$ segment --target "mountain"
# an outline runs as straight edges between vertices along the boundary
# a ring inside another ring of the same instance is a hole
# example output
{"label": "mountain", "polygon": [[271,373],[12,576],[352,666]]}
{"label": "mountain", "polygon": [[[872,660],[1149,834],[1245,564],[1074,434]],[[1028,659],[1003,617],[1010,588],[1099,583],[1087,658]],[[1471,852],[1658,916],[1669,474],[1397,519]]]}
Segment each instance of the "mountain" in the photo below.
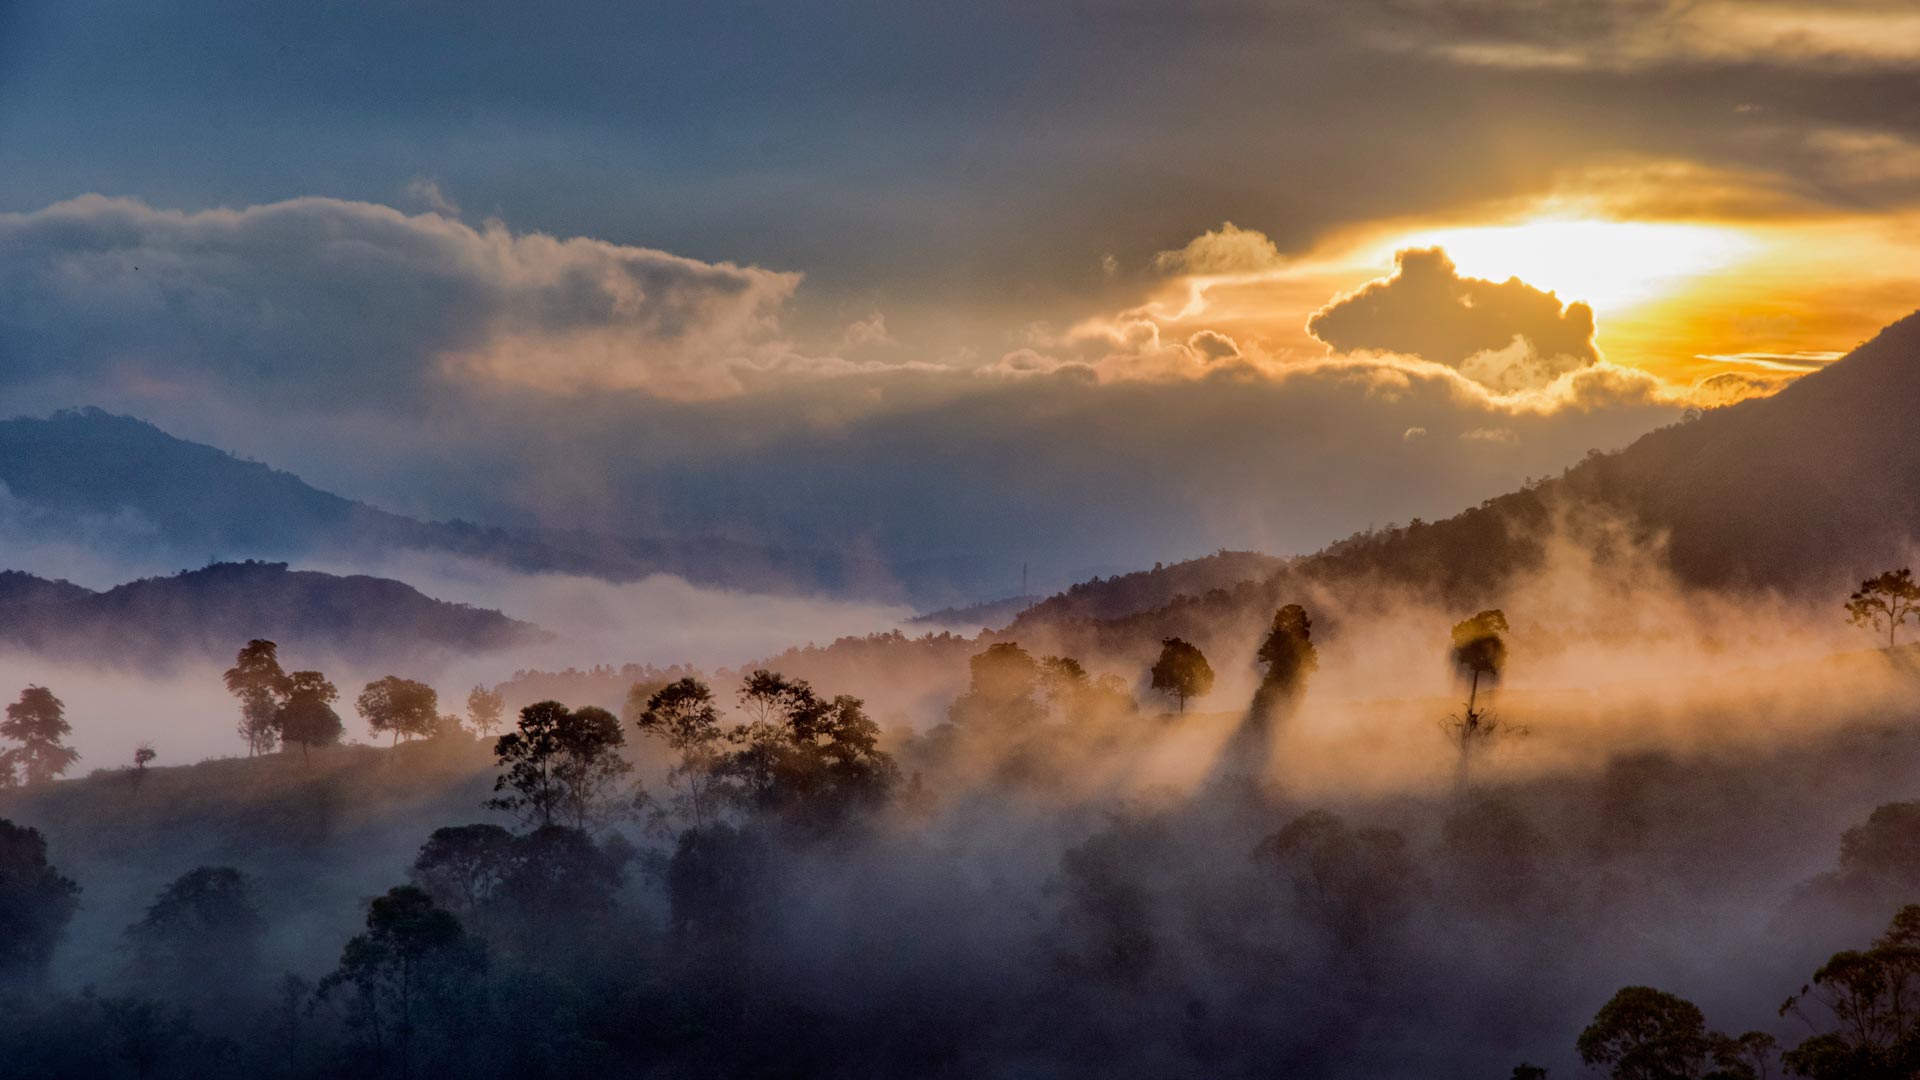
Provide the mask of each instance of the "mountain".
{"label": "mountain", "polygon": [[1680,582],[1698,587],[1815,596],[1841,595],[1861,578],[1912,559],[1920,531],[1920,312],[1899,321],[1827,368],[1803,377],[1774,396],[1716,409],[1647,434],[1620,451],[1592,454],[1559,476],[1493,499],[1445,520],[1370,531],[1265,571],[1256,560],[1238,582],[1221,581],[1239,567],[1184,584],[1185,564],[1124,576],[1124,587],[1094,582],[1034,605],[996,635],[1066,650],[1141,652],[1164,636],[1246,635],[1279,604],[1311,596],[1316,589],[1388,589],[1421,595],[1464,611],[1494,600],[1514,576],[1543,565],[1555,537],[1582,544],[1604,556],[1622,542],[1657,554]]}
{"label": "mountain", "polygon": [[540,629],[493,611],[432,599],[397,580],[292,570],[280,563],[248,562],[219,564],[169,577],[139,580],[101,592],[12,572],[0,575],[0,644],[53,657],[137,666],[164,666],[178,659],[227,658],[245,641],[262,636],[280,642],[290,655],[372,661],[434,653],[470,654],[536,642],[547,636]]}
{"label": "mountain", "polygon": [[[846,553],[760,546],[718,537],[636,538],[560,529],[505,529],[460,522],[423,522],[314,488],[292,474],[175,437],[138,419],[87,408],[0,422],[0,483],[42,536],[80,538],[94,545],[117,538],[143,550],[157,544],[189,561],[371,555],[408,549],[451,553],[530,572],[553,571],[624,581],[667,572],[701,584],[756,591],[814,591],[898,598],[901,576],[878,560]],[[955,568],[930,565],[902,568],[906,576],[925,580],[931,595],[943,595],[936,582]]]}

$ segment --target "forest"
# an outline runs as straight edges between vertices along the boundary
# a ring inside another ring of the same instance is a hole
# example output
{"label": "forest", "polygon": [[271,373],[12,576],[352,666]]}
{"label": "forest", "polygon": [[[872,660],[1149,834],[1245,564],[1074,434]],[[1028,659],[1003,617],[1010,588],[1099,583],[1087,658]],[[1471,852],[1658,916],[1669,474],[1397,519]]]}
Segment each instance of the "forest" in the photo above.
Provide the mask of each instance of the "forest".
{"label": "forest", "polygon": [[[1386,775],[1403,755],[1422,778],[1355,788],[1299,771],[1320,674],[1353,639],[1327,636],[1302,604],[1282,605],[1252,639],[1246,679],[1173,636],[1141,671],[1122,672],[996,640],[973,652],[942,723],[884,729],[860,698],[767,668],[717,674],[643,667],[519,675],[445,705],[431,685],[392,674],[367,683],[349,706],[324,672],[286,669],[274,641],[246,642],[224,675],[245,755],[169,767],[154,744],[76,780],[71,721],[53,688],[28,686],[0,721],[0,1054],[9,1077],[434,1076],[1323,1076],[1906,1077],[1920,1063],[1920,807],[1904,780],[1920,742],[1912,694],[1920,663],[1899,630],[1920,616],[1920,588],[1904,568],[1865,580],[1843,607],[1866,647],[1692,693],[1595,688],[1577,700],[1508,689],[1512,670],[1543,650],[1496,608],[1462,618],[1426,645],[1458,693],[1397,703],[1393,741],[1344,747]],[[1650,738],[1583,768],[1523,766],[1561,729],[1638,723]],[[1715,724],[1735,716],[1770,738],[1717,738]],[[624,682],[618,709],[580,699]],[[346,740],[349,708],[370,741]]]}

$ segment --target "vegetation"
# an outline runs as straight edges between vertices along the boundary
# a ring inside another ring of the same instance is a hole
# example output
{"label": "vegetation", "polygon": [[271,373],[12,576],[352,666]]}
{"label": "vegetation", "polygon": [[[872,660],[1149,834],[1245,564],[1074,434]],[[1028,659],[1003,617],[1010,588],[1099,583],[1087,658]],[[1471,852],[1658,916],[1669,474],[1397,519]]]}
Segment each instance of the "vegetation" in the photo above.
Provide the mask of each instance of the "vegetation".
{"label": "vegetation", "polygon": [[1150,673],[1150,684],[1153,689],[1175,699],[1179,713],[1184,713],[1187,701],[1193,698],[1203,697],[1210,693],[1214,682],[1214,673],[1201,650],[1177,636],[1163,640],[1162,650]]}
{"label": "vegetation", "polygon": [[1889,648],[1896,646],[1898,629],[1920,609],[1920,583],[1915,583],[1909,567],[1884,572],[1863,582],[1857,591],[1851,594],[1845,606],[1852,624],[1886,634]]}
{"label": "vegetation", "polygon": [[19,745],[0,752],[0,786],[16,776],[30,784],[44,783],[64,774],[80,757],[78,752],[64,745],[63,740],[71,734],[71,726],[65,718],[65,706],[49,689],[31,685],[22,691],[17,702],[5,706],[5,720],[0,720],[0,736],[13,740]]}

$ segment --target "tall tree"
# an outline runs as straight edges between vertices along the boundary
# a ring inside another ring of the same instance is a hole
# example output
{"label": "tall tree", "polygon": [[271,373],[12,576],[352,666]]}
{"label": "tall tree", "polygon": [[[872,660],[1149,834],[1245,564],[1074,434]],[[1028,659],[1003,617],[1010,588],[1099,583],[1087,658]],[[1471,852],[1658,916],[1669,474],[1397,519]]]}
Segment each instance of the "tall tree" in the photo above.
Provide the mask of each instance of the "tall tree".
{"label": "tall tree", "polygon": [[505,708],[505,697],[496,690],[489,690],[480,684],[470,690],[467,701],[469,723],[475,733],[484,738],[492,738],[502,725]]}
{"label": "tall tree", "polygon": [[483,944],[467,934],[455,916],[436,905],[426,892],[413,884],[394,887],[369,905],[365,931],[347,941],[338,968],[319,983],[315,993],[322,1000],[343,992],[348,998],[348,1025],[359,1034],[376,1059],[404,1078],[412,1074],[416,1045],[423,1036],[438,1036],[442,1046],[472,1010],[472,982],[486,968]]}
{"label": "tall tree", "polygon": [[253,639],[238,652],[235,665],[224,673],[224,680],[228,691],[240,700],[241,710],[238,732],[247,742],[250,756],[272,750],[277,741],[276,724],[280,705],[284,699],[287,677],[277,658],[277,644],[271,640]]}
{"label": "tall tree", "polygon": [[286,678],[286,699],[278,712],[278,729],[284,742],[301,746],[304,759],[312,745],[329,746],[338,743],[344,733],[344,724],[331,704],[338,699],[338,690],[321,672],[299,670]]}
{"label": "tall tree", "polygon": [[372,734],[390,733],[395,745],[402,738],[428,737],[434,734],[439,723],[438,698],[433,688],[423,683],[390,675],[368,683],[356,701],[356,709],[366,721]]}
{"label": "tall tree", "polygon": [[1920,583],[1916,583],[1909,568],[1887,571],[1863,581],[1859,589],[1851,594],[1845,606],[1851,624],[1887,634],[1889,648],[1896,647],[1898,628],[1920,610]]}
{"label": "tall tree", "polygon": [[1895,914],[1886,932],[1866,949],[1837,952],[1813,974],[1811,983],[1781,1006],[1781,1014],[1793,1013],[1812,1024],[1817,1032],[1782,1056],[1791,1072],[1817,1080],[1874,1080],[1911,1077],[1920,1073],[1920,905],[1908,905]]}
{"label": "tall tree", "polygon": [[183,875],[164,888],[140,919],[124,932],[132,978],[169,998],[189,997],[204,1005],[241,991],[259,977],[258,946],[264,927],[248,877],[232,867],[199,867]]}
{"label": "tall tree", "polygon": [[1588,1066],[1604,1066],[1613,1080],[1759,1080],[1772,1053],[1774,1040],[1763,1033],[1750,1032],[1736,1038],[1709,1031],[1700,1008],[1683,998],[1646,986],[1626,986],[1614,994],[1579,1036],[1575,1048]]}
{"label": "tall tree", "polygon": [[1181,638],[1170,637],[1163,640],[1162,651],[1150,671],[1150,687],[1176,700],[1179,712],[1183,714],[1186,703],[1191,698],[1203,697],[1211,691],[1215,676],[1213,670],[1200,649]]}
{"label": "tall tree", "polygon": [[679,758],[669,770],[668,781],[696,837],[717,811],[716,799],[725,781],[718,771],[723,760],[726,737],[710,688],[698,680],[687,676],[651,694],[635,722],[640,731],[661,741]]}
{"label": "tall tree", "polygon": [[1458,750],[1456,787],[1463,794],[1470,789],[1472,761],[1476,751],[1499,736],[1504,729],[1502,722],[1491,710],[1480,706],[1479,693],[1483,686],[1490,688],[1496,685],[1504,673],[1508,655],[1506,637],[1509,627],[1503,612],[1498,609],[1488,609],[1456,624],[1451,631],[1451,658],[1456,670],[1468,683],[1469,694],[1463,714],[1448,716],[1441,726]]}
{"label": "tall tree", "polygon": [[1256,715],[1263,718],[1273,711],[1297,699],[1304,690],[1306,681],[1317,668],[1317,650],[1311,638],[1311,621],[1303,606],[1290,603],[1276,611],[1268,634],[1257,651],[1256,658],[1265,670],[1255,701]]}
{"label": "tall tree", "polygon": [[46,841],[38,831],[0,818],[0,982],[33,982],[43,977],[54,950],[78,906],[79,886],[61,874],[48,862]]}
{"label": "tall tree", "polygon": [[71,733],[71,725],[65,720],[63,703],[45,687],[31,686],[22,691],[18,701],[5,707],[5,720],[0,720],[0,735],[14,740],[20,745],[6,752],[17,765],[26,783],[46,782],[65,773],[80,756],[77,751],[64,745],[62,740]]}
{"label": "tall tree", "polygon": [[498,738],[495,747],[496,763],[503,769],[493,789],[500,794],[485,805],[518,814],[524,823],[538,827],[558,825],[587,830],[602,826],[618,811],[624,777],[633,767],[620,753],[625,741],[621,723],[607,710],[590,706],[573,711],[557,701],[544,701],[523,708],[517,729]]}
{"label": "tall tree", "polygon": [[1041,687],[1041,668],[1030,653],[1016,642],[998,642],[969,658],[970,683],[968,690],[954,701],[949,711],[949,720],[960,727],[993,728],[1017,733],[1045,721],[1045,707],[1038,697]]}
{"label": "tall tree", "polygon": [[774,815],[786,823],[816,832],[831,831],[859,807],[876,805],[890,795],[899,773],[892,757],[878,748],[879,727],[867,715],[860,699],[844,695],[825,700],[806,682],[759,670],[745,684],[740,697],[755,720],[727,735],[733,748],[722,755],[715,771],[736,782],[725,789],[748,810]]}

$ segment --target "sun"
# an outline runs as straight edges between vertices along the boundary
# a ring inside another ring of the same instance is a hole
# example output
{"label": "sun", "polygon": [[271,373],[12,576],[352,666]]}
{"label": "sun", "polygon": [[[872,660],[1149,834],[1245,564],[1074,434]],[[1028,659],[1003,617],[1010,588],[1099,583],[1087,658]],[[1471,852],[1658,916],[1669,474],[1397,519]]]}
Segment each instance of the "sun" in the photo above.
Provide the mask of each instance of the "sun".
{"label": "sun", "polygon": [[1760,244],[1737,229],[1712,225],[1591,219],[1545,218],[1512,224],[1445,228],[1401,236],[1388,245],[1394,249],[1438,246],[1445,249],[1463,275],[1499,281],[1514,277],[1557,294],[1562,301],[1585,301],[1599,313],[1615,313],[1653,301],[1669,298],[1692,280],[1730,267],[1753,255]]}

